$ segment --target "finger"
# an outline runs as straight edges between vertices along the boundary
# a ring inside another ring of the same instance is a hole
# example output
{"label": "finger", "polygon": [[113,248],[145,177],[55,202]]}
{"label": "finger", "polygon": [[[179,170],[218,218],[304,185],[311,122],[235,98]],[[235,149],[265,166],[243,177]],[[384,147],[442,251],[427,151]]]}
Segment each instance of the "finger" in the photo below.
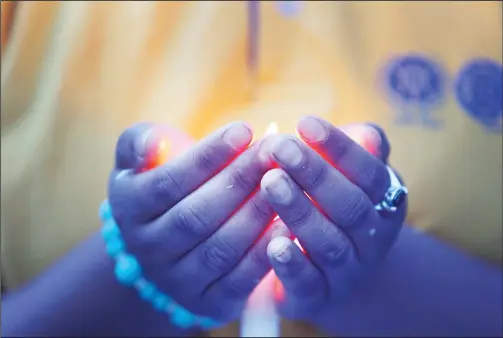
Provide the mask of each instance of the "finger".
{"label": "finger", "polygon": [[379,126],[369,123],[364,124],[353,124],[341,127],[340,129],[354,141],[379,159],[384,163],[387,164],[390,152],[390,145],[385,133]]}
{"label": "finger", "polygon": [[[255,144],[249,148],[227,167],[160,217],[141,229],[142,242],[151,247],[152,242],[164,247],[163,255],[172,260],[177,260],[183,256],[214,233],[245,201],[258,187],[262,176],[268,169],[266,165],[256,159],[260,144]],[[161,243],[174,243],[168,247]]]}
{"label": "finger", "polygon": [[327,296],[327,290],[328,286],[321,272],[317,269],[294,243],[291,239],[282,236],[272,239],[267,248],[267,253],[271,264],[277,277],[280,281],[286,297],[278,300],[281,313],[288,318],[293,319],[301,318],[309,311],[318,307]]}
{"label": "finger", "polygon": [[390,185],[390,179],[385,165],[378,159],[355,142],[341,130],[334,127],[325,121],[315,117],[306,117],[301,120],[298,125],[298,131],[301,136],[311,147],[317,151],[351,181],[363,190],[369,197],[374,204],[380,202],[383,198]]}
{"label": "finger", "polygon": [[283,221],[296,236],[303,247],[317,266],[323,269],[330,267],[334,267],[353,262],[355,258],[354,248],[349,240],[343,232],[323,215],[313,204],[296,183],[281,169],[273,169],[266,173],[261,182],[261,188],[272,207]]}
{"label": "finger", "polygon": [[[387,165],[391,151],[391,146],[387,136],[383,129],[377,125],[372,123],[367,123],[366,126],[370,128],[368,132],[369,136],[364,136],[369,138],[373,144],[378,145],[377,157]],[[378,136],[372,136],[373,132],[371,130],[377,132]],[[367,132],[364,133],[367,134]]]}
{"label": "finger", "polygon": [[363,191],[344,177],[339,171],[332,166],[313,150],[295,138],[278,135],[267,147],[274,159],[315,202],[332,222],[346,233],[357,248],[358,258],[363,262],[372,261],[377,258],[384,239],[392,238],[393,234],[398,231],[398,226],[377,227],[380,223],[379,214],[375,211],[373,203]]}
{"label": "finger", "polygon": [[129,128],[121,134],[117,142],[115,158],[115,168],[121,170],[134,169],[138,169],[143,166],[145,162],[146,150],[144,145],[153,128],[154,124],[152,123],[140,123]]}
{"label": "finger", "polygon": [[271,223],[275,213],[259,191],[251,197],[237,212],[214,233],[210,237],[181,259],[176,264],[169,273],[180,277],[178,282],[183,283],[187,280],[198,280],[198,286],[202,290],[234,268],[241,260],[252,245],[270,223]]}
{"label": "finger", "polygon": [[205,298],[218,300],[225,309],[233,308],[235,313],[240,313],[244,306],[249,296],[255,288],[271,269],[271,265],[267,255],[267,247],[269,242],[274,238],[280,236],[288,237],[293,235],[281,220],[277,220],[272,224],[248,251],[241,261],[228,273],[208,287],[204,295]]}
{"label": "finger", "polygon": [[[126,224],[135,224],[147,222],[159,216],[212,177],[237,156],[250,142],[252,138],[252,131],[244,123],[233,123],[213,133],[184,153],[162,165],[146,172],[138,173],[131,170],[114,170],[110,182],[110,201],[115,218],[122,227]],[[156,146],[160,136],[156,134],[143,135],[136,133],[136,139],[132,136],[128,136],[129,144],[136,142],[144,144],[143,149],[150,149]],[[120,145],[127,149],[125,140]],[[145,150],[143,154],[147,154],[150,150]],[[119,168],[123,168],[123,160]]]}

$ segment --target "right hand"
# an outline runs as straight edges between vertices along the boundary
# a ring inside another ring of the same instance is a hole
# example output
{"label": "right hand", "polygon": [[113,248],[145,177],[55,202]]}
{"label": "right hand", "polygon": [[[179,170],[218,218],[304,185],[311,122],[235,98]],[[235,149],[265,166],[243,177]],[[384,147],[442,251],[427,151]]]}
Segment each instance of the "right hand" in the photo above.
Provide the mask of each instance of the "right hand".
{"label": "right hand", "polygon": [[269,227],[275,214],[258,188],[262,177],[269,167],[257,159],[260,141],[248,147],[252,139],[252,131],[243,123],[233,123],[213,133],[178,156],[150,170],[144,170],[160,139],[169,137],[167,129],[151,124],[139,124],[125,131],[120,137],[117,144],[115,169],[111,173],[108,196],[113,215],[120,228],[129,252],[136,256],[142,266],[146,278],[156,284],[158,288],[193,313],[226,322],[237,319],[250,293],[270,269],[266,248],[272,237],[288,234],[288,230],[279,222],[277,226]]}

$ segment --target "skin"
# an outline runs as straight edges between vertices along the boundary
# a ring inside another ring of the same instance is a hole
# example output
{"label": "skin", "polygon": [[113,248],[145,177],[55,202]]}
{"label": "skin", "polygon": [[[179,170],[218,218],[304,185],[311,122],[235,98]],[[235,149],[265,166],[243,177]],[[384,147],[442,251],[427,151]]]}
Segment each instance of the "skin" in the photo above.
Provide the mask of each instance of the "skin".
{"label": "skin", "polygon": [[[293,319],[306,319],[307,314],[315,316],[325,305],[346,296],[352,286],[367,275],[383,258],[394,242],[402,226],[406,212],[406,202],[394,213],[378,213],[373,206],[381,201],[391,183],[385,163],[355,142],[347,134],[319,118],[307,117],[299,122],[298,131],[304,142],[294,136],[280,135],[267,140],[261,157],[271,159],[280,167],[266,173],[261,182],[261,188],[273,208],[298,239],[305,251],[306,256],[286,238],[277,238],[269,246],[269,255],[273,257],[288,251],[287,256],[293,256],[293,264],[279,264],[277,259],[270,260],[277,275],[282,282],[288,296],[281,305],[283,314]],[[304,191],[313,199],[305,196]],[[306,283],[312,287],[306,288]]]}
{"label": "skin", "polygon": [[[277,300],[283,316],[306,321],[330,334],[340,336],[501,336],[503,332],[501,319],[503,309],[502,274],[499,267],[490,266],[412,228],[402,225],[406,211],[406,202],[395,213],[377,212],[373,207],[384,195],[389,183],[384,164],[389,154],[389,146],[383,132],[375,127],[368,129],[367,139],[380,144],[380,151],[374,151],[375,158],[358,146],[340,130],[320,119],[312,117],[299,121],[298,130],[304,142],[289,136],[278,136],[267,144],[264,157],[271,159],[280,167],[265,174],[260,185],[270,204],[297,237],[305,250],[305,255],[288,237],[279,237],[272,240],[268,247],[268,253],[274,270],[284,289],[284,296]],[[303,191],[307,192],[314,202],[307,198]],[[297,147],[297,153],[288,147]]]}
{"label": "skin", "polygon": [[[238,122],[222,128],[171,160],[148,171],[143,171],[141,163],[145,161],[159,140],[159,131],[152,126],[140,125],[129,130],[119,139],[116,166],[111,175],[109,189],[109,198],[114,217],[121,228],[129,251],[137,257],[144,269],[146,277],[190,311],[225,322],[237,319],[249,294],[270,268],[266,253],[266,247],[274,230],[277,235],[288,233],[285,228],[282,233],[275,227],[266,229],[273,219],[274,212],[258,188],[261,178],[270,167],[265,164],[255,160],[261,146],[261,141],[248,147],[252,139],[252,131],[244,124]],[[120,149],[134,149],[130,153]]]}
{"label": "skin", "polygon": [[[365,132],[373,146],[364,150],[343,131],[319,119],[310,117],[299,122],[298,130],[302,140],[286,135],[272,136],[251,145],[251,134],[245,125],[238,123],[224,127],[167,162],[151,168],[151,155],[162,138],[168,136],[164,128],[149,124],[140,124],[125,131],[118,141],[115,167],[110,176],[109,200],[130,252],[137,256],[148,278],[190,311],[226,322],[237,319],[250,292],[272,266],[284,289],[284,297],[278,300],[278,308],[284,316],[307,321],[331,334],[344,335],[402,335],[493,336],[501,335],[501,271],[481,263],[441,243],[402,225],[406,210],[406,203],[395,213],[375,212],[373,205],[381,200],[389,185],[389,177],[384,164],[389,153],[387,141],[379,129],[365,127]],[[114,279],[112,261],[106,256],[102,239],[94,235],[33,281],[2,298],[2,336],[40,335],[55,336],[177,336],[194,333],[173,327],[163,314],[155,312],[130,289],[119,285]],[[292,232],[306,250],[305,255],[292,241]],[[270,223],[277,212],[282,221]]]}
{"label": "skin", "polygon": [[[120,137],[117,144],[115,166],[110,175],[108,198],[129,252],[136,255],[142,266],[146,277],[190,311],[224,322],[237,319],[250,293],[261,279],[271,269],[265,248],[272,238],[290,233],[281,222],[272,223],[274,212],[259,190],[260,179],[269,168],[256,160],[261,141],[249,146],[253,134],[244,123],[235,123],[218,130],[169,161],[148,170],[159,141],[170,136],[166,128],[150,124],[139,124],[125,131]],[[147,304],[141,302],[133,290],[121,286],[114,280],[112,261],[106,256],[102,239],[94,235],[33,281],[2,298],[2,335],[98,336],[105,335],[167,336],[189,334],[171,326],[165,314],[157,313]],[[56,322],[50,318],[67,318],[62,322]]]}

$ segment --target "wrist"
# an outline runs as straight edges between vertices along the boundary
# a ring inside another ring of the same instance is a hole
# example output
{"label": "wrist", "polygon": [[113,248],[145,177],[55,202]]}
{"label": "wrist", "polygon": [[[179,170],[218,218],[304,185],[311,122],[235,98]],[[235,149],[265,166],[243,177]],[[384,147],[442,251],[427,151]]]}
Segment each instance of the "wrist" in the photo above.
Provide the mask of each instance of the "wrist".
{"label": "wrist", "polygon": [[113,273],[114,264],[107,254],[100,234],[96,233],[72,250],[53,266],[32,281],[22,287],[10,290],[2,299],[2,336],[64,336],[68,337],[81,336],[185,336],[196,332],[178,328],[170,324],[165,317],[155,311],[138,297],[135,290],[121,286],[115,279]]}
{"label": "wrist", "polygon": [[146,278],[143,274],[142,267],[134,255],[128,253],[120,229],[113,218],[109,204],[106,200],[100,208],[100,214],[103,224],[101,232],[108,256],[115,262],[114,273],[117,281],[122,285],[136,290],[137,296],[147,303],[154,309],[165,316],[167,321],[169,321],[175,326],[184,329],[203,329],[207,330],[221,326],[221,324],[207,317],[199,316],[192,313],[180,305],[168,295],[164,293],[153,283]]}

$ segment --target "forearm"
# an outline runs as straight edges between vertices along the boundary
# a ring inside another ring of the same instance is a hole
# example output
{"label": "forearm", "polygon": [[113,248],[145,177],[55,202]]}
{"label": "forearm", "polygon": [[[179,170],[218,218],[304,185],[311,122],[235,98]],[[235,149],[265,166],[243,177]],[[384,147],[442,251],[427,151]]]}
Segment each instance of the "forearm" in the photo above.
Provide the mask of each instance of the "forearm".
{"label": "forearm", "polygon": [[155,312],[150,305],[142,301],[133,289],[122,286],[115,281],[113,262],[106,254],[102,240],[97,233],[75,249],[34,281],[2,298],[2,336],[21,336],[26,335],[51,336],[177,336],[190,334],[170,325],[168,315]]}
{"label": "forearm", "polygon": [[415,232],[409,228],[405,228],[386,260],[373,277],[366,281],[345,301],[335,306],[316,322],[328,332],[340,335],[382,335],[473,336],[501,336],[503,332],[502,325],[502,273],[500,269],[487,265],[452,248],[424,234]]}

